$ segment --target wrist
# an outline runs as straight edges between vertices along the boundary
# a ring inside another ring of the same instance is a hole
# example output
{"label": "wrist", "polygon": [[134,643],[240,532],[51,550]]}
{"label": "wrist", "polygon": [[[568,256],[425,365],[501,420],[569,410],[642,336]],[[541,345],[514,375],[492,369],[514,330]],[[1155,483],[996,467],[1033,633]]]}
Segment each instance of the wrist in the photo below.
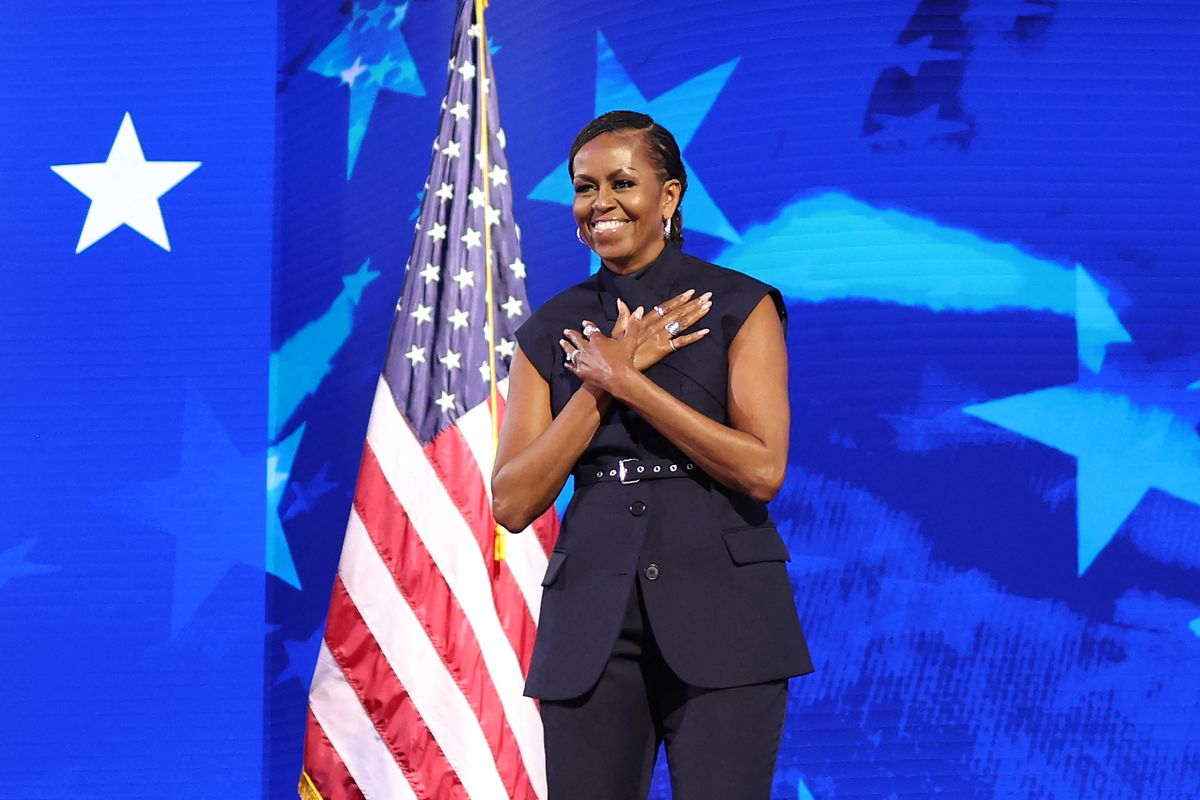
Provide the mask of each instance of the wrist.
{"label": "wrist", "polygon": [[613,376],[610,386],[609,394],[615,399],[629,406],[629,401],[636,393],[641,384],[648,380],[642,372],[632,363]]}

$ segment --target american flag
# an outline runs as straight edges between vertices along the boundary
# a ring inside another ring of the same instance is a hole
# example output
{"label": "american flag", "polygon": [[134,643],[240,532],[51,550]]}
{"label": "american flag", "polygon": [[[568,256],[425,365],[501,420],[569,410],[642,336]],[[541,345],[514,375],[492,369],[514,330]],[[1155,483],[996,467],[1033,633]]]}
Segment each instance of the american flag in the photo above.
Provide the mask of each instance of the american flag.
{"label": "american flag", "polygon": [[497,534],[490,506],[490,476],[507,369],[516,347],[514,332],[529,313],[495,87],[480,0],[464,0],[454,30],[447,88],[427,186],[384,366],[377,388],[324,636],[310,690],[300,796],[306,800],[356,798],[545,798],[546,792],[541,722],[534,700],[521,696],[537,624],[542,578],[557,524],[553,508],[518,536]]}

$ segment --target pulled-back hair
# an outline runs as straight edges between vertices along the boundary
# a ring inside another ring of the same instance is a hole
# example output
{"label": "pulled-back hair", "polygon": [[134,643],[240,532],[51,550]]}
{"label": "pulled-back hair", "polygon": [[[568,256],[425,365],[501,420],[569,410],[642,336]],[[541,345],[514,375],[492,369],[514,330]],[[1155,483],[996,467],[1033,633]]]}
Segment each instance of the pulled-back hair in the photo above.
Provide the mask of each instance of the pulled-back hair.
{"label": "pulled-back hair", "polygon": [[568,171],[574,179],[574,158],[582,147],[597,136],[607,133],[637,132],[647,148],[651,159],[658,168],[660,181],[674,179],[680,182],[679,200],[672,218],[670,239],[678,244],[683,243],[682,220],[682,201],[687,188],[687,176],[678,145],[672,134],[647,115],[635,112],[617,110],[602,114],[587,124],[579,133],[572,144],[568,161]]}

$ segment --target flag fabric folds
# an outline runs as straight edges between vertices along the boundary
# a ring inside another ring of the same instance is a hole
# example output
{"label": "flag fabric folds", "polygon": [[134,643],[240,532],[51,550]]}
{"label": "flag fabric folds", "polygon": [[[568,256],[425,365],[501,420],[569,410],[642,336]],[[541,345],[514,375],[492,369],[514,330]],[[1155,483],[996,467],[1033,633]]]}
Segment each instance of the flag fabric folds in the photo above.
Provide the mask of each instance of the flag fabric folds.
{"label": "flag fabric folds", "polygon": [[509,362],[516,349],[514,332],[529,312],[497,99],[480,0],[464,0],[453,35],[446,96],[406,276],[374,402],[324,635],[310,691],[300,795],[304,800],[362,798],[545,798],[542,728],[535,703],[521,694],[536,630],[542,578],[557,524],[552,508],[520,535],[497,535],[490,505],[490,475]]}

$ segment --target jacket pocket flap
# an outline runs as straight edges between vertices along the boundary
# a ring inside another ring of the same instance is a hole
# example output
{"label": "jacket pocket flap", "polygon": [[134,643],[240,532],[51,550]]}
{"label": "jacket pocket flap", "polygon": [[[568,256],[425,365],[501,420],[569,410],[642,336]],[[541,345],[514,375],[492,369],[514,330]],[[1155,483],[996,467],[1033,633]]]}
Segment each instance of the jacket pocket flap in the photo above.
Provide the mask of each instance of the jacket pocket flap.
{"label": "jacket pocket flap", "polygon": [[545,576],[541,584],[544,588],[550,586],[556,579],[567,557],[567,553],[555,550],[551,554]]}
{"label": "jacket pocket flap", "polygon": [[757,527],[742,527],[725,530],[722,535],[733,562],[739,565],[768,561],[790,561],[790,554],[784,542],[773,525]]}

